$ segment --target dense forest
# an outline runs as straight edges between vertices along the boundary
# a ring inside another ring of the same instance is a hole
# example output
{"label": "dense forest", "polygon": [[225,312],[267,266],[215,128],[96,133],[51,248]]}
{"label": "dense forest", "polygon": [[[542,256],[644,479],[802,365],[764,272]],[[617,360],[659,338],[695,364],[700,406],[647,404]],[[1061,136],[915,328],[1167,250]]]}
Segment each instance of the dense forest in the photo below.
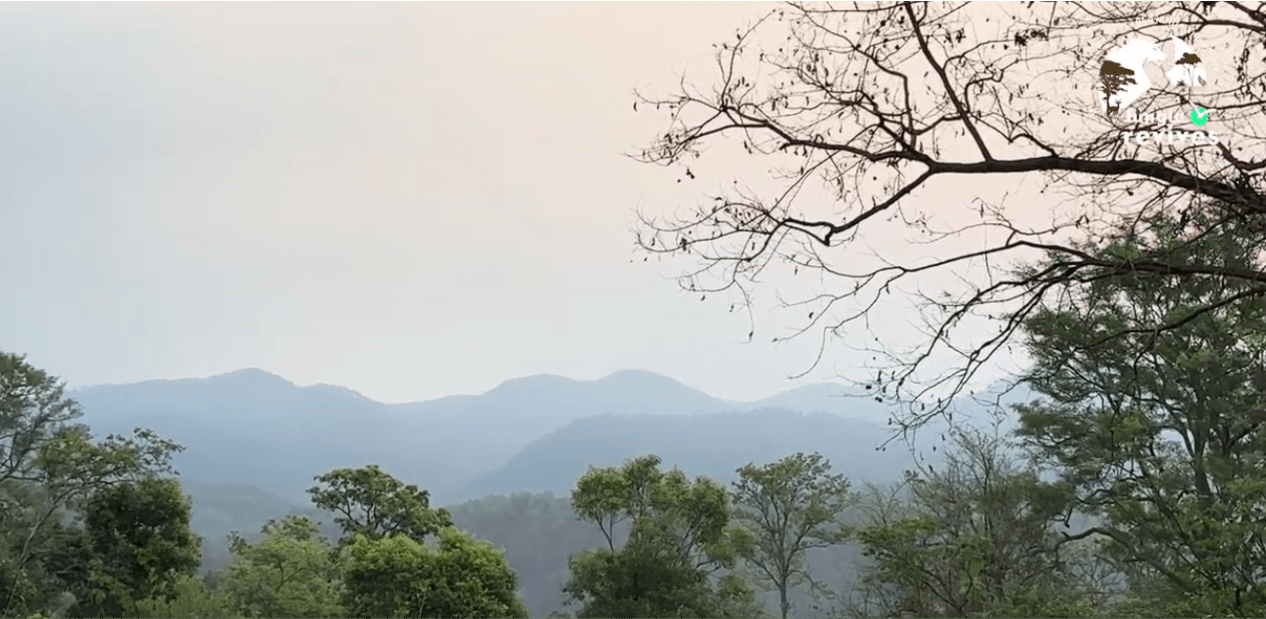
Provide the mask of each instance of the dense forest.
{"label": "dense forest", "polygon": [[[150,430],[96,438],[59,380],[13,353],[0,355],[0,499],[0,592],[6,617],[524,617],[534,614],[583,617],[917,616],[930,617],[1261,616],[1266,610],[1263,587],[1266,438],[1261,431],[1265,302],[1251,296],[1193,316],[1179,329],[1159,333],[1141,329],[1105,344],[1098,335],[1108,329],[1128,330],[1139,315],[1180,314],[1205,291],[1167,285],[1144,272],[1091,282],[1062,302],[1048,304],[1024,321],[1024,340],[1034,364],[1022,377],[1033,397],[1005,411],[1016,423],[993,433],[962,423],[947,429],[934,463],[911,461],[904,478],[887,484],[845,477],[824,455],[803,451],[745,465],[726,483],[705,475],[691,475],[651,453],[611,466],[592,466],[575,481],[567,498],[522,493],[467,502],[449,509],[432,506],[430,492],[374,464],[314,472],[308,513],[277,514],[259,530],[233,534],[225,566],[199,574],[204,542],[191,528],[191,502],[170,462],[184,448]],[[1207,261],[1232,264],[1254,258],[1236,234],[1207,234],[1182,249]],[[1175,222],[1157,217],[1149,235],[1121,235],[1093,252],[1144,252],[1177,241]],[[851,554],[854,573],[845,587],[824,567],[823,550]],[[524,598],[528,582],[534,592],[553,582],[558,597]],[[482,539],[495,530],[499,544]]]}

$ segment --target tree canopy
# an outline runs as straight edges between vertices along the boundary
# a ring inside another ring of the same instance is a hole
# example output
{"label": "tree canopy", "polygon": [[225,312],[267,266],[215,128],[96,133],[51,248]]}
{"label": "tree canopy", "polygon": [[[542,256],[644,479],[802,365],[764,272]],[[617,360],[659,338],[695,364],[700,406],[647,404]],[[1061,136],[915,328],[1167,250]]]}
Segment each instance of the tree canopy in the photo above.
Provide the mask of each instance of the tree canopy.
{"label": "tree canopy", "polygon": [[[150,505],[172,522],[167,543],[174,544],[171,550],[182,557],[190,540],[179,529],[188,525],[188,505],[161,482],[142,481],[170,472],[170,456],[182,447],[140,428],[130,437],[111,436],[95,441],[87,427],[75,422],[83,415],[76,402],[65,396],[65,384],[29,363],[20,355],[0,351],[0,525],[0,610],[0,614],[15,616],[37,607],[56,590],[63,587],[53,566],[55,560],[76,556],[67,545],[107,552],[106,545],[115,544],[115,550],[126,553],[129,540],[110,540],[112,523],[100,519],[87,523],[87,529],[68,529],[60,524],[65,514],[81,512],[81,504],[88,501],[100,518],[119,518],[141,527],[147,515],[127,506],[123,496],[156,501]],[[137,556],[128,563],[112,563],[114,568],[135,573]],[[61,596],[57,605],[68,608],[76,603],[74,598]],[[107,561],[128,560],[118,556],[94,558]],[[177,568],[186,559],[171,557]],[[85,531],[97,539],[78,539]],[[120,484],[142,484],[119,489]],[[133,578],[131,585],[143,585]]]}
{"label": "tree canopy", "polygon": [[[1266,593],[1261,586],[1266,549],[1260,524],[1266,517],[1266,435],[1259,430],[1266,421],[1266,343],[1261,326],[1266,323],[1266,298],[1247,293],[1254,285],[1232,277],[1173,286],[1165,278],[1146,272],[1078,286],[1033,314],[1026,324],[1026,340],[1035,362],[1027,380],[1043,398],[1020,408],[1021,435],[1074,489],[1077,509],[1102,519],[1078,537],[1101,537],[1117,563],[1166,580],[1208,613],[1231,608],[1240,616],[1264,612]],[[1126,234],[1098,252],[1111,255],[1133,255],[1162,251],[1177,255],[1198,254],[1208,263],[1237,268],[1254,261],[1259,249],[1244,241],[1244,231],[1205,232],[1209,217],[1195,217],[1195,231],[1181,227],[1172,217],[1156,217],[1139,233]],[[1182,329],[1157,331],[1151,327],[1159,320],[1183,323]],[[1126,334],[1104,342],[1105,333]],[[1232,299],[1213,306],[1213,299]]]}
{"label": "tree canopy", "polygon": [[453,526],[447,510],[430,508],[429,493],[411,484],[405,484],[383,471],[376,464],[364,467],[338,469],[315,478],[318,484],[308,491],[315,506],[337,514],[335,521],[342,527],[346,536],[364,535],[374,539],[392,535],[404,535],[420,541],[446,527]]}
{"label": "tree canopy", "polygon": [[[679,469],[661,471],[661,458],[651,455],[630,460],[620,467],[592,468],[578,480],[571,500],[579,518],[598,526],[607,541],[607,548],[578,553],[570,561],[572,577],[563,589],[573,603],[579,604],[578,617],[720,617],[751,616],[755,600],[749,587],[732,573],[715,580],[711,575],[733,567],[751,541],[747,531],[730,524],[732,508],[727,488],[703,476],[692,480]],[[618,534],[627,534],[627,541],[617,548]]]}
{"label": "tree canopy", "polygon": [[806,554],[813,549],[825,548],[845,542],[850,536],[843,522],[844,512],[854,500],[849,481],[840,475],[830,473],[831,464],[822,455],[797,453],[764,466],[749,464],[738,470],[739,478],[734,484],[735,518],[753,533],[754,541],[743,557],[754,566],[759,578],[778,591],[781,617],[786,619],[791,609],[789,593],[792,586],[806,582],[817,586],[806,568]]}

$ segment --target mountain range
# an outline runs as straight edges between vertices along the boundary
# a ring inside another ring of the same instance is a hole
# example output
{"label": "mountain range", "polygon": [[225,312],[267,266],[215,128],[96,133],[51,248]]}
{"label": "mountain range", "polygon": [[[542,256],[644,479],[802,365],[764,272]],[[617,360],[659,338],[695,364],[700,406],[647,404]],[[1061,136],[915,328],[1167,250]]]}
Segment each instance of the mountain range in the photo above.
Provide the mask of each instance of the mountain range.
{"label": "mountain range", "polygon": [[[346,388],[323,385],[301,387],[263,370],[248,369],[203,379],[161,380],[84,388],[71,393],[85,410],[85,422],[100,434],[125,432],[144,426],[187,447],[174,461],[184,478],[203,484],[250,484],[270,493],[301,501],[314,476],[332,468],[372,463],[430,490],[437,501],[447,502],[475,498],[498,477],[498,471],[514,460],[518,469],[536,441],[566,441],[569,433],[593,433],[607,418],[615,440],[623,441],[637,453],[653,444],[629,444],[628,427],[677,423],[675,418],[703,416],[690,427],[702,433],[708,425],[726,426],[732,414],[773,409],[806,413],[827,413],[880,442],[888,409],[870,399],[853,397],[842,385],[818,384],[803,386],[752,403],[722,400],[655,373],[625,370],[591,382],[548,375],[512,379],[481,395],[461,395],[408,404],[380,404]],[[739,452],[750,448],[743,440],[769,438],[769,432],[759,431],[733,445]],[[584,470],[584,465],[565,481],[567,485]],[[648,426],[643,436],[655,437],[657,432]]]}

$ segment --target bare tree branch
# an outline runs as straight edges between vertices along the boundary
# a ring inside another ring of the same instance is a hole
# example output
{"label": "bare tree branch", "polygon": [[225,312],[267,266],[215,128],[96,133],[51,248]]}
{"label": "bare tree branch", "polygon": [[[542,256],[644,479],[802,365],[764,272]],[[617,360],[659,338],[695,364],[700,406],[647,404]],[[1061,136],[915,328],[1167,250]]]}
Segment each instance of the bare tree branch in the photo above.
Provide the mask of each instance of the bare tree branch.
{"label": "bare tree branch", "polygon": [[[952,397],[968,388],[981,369],[1007,355],[1012,335],[1030,311],[1062,285],[1148,271],[1177,281],[1230,280],[1266,283],[1266,264],[1220,265],[1176,261],[1166,254],[1106,258],[1085,250],[1159,213],[1188,215],[1216,208],[1223,226],[1252,231],[1248,238],[1266,250],[1266,150],[1266,69],[1266,15],[1262,3],[1173,3],[883,4],[790,4],[717,46],[717,87],[708,94],[682,84],[676,95],[637,98],[643,109],[667,111],[667,130],[647,148],[630,156],[642,162],[683,169],[688,180],[698,176],[689,166],[709,146],[735,147],[751,159],[768,162],[768,175],[706,198],[691,216],[667,219],[641,214],[637,246],[651,255],[687,256],[697,264],[680,278],[684,288],[702,293],[734,291],[750,316],[758,276],[772,268],[826,275],[820,291],[783,304],[812,310],[795,334],[822,333],[815,368],[833,342],[870,324],[871,313],[895,290],[920,308],[925,330],[921,343],[906,351],[881,341],[866,349],[883,362],[877,387],[902,408],[897,425],[908,431],[949,410]],[[1109,53],[1135,39],[1178,56],[1178,40],[1200,51],[1197,60],[1209,66],[1207,84],[1188,77],[1170,84],[1159,67],[1149,65],[1151,88],[1124,111],[1115,112],[1100,71]],[[1034,178],[1042,188],[1017,207],[979,197],[971,205],[936,200],[943,180],[974,178],[981,189]],[[905,244],[936,253],[917,262],[891,240],[867,257],[868,239],[895,221],[905,227]],[[1213,114],[1207,125],[1182,124],[1197,106]],[[933,360],[947,357],[958,361],[928,376]],[[994,322],[998,330],[984,336],[965,327]],[[1149,327],[1156,332],[1183,328],[1185,323],[1160,322]],[[1024,265],[1054,257],[1044,270],[1023,270]],[[1266,294],[1266,286],[1256,286],[1235,296]],[[986,240],[972,248],[963,241],[981,233]],[[1211,309],[1235,299],[1209,299]]]}

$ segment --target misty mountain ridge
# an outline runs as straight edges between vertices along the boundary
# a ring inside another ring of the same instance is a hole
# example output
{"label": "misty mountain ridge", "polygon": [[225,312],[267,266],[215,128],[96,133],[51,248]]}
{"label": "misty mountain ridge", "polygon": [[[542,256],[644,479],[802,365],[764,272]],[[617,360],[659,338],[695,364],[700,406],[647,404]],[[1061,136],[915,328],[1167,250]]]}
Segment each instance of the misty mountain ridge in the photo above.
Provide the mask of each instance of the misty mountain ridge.
{"label": "misty mountain ridge", "polygon": [[[348,388],[323,384],[301,387],[280,376],[258,369],[245,369],[201,379],[155,380],[132,384],[94,386],[70,392],[85,407],[85,420],[99,433],[124,433],[145,426],[187,447],[174,461],[184,477],[206,484],[247,484],[300,501],[313,476],[332,468],[376,463],[397,475],[431,489],[437,498],[469,498],[479,479],[490,479],[530,444],[579,421],[600,416],[657,416],[634,424],[669,427],[673,416],[705,416],[704,425],[722,426],[737,419],[726,415],[777,410],[798,413],[826,413],[865,429],[856,434],[884,441],[881,429],[891,412],[890,406],[842,385],[827,383],[804,384],[757,401],[742,402],[719,399],[666,376],[643,370],[622,370],[592,381],[547,374],[511,379],[480,395],[456,395],[416,403],[382,404]],[[614,435],[588,440],[613,441],[624,447],[610,453],[649,448],[650,444],[632,439],[651,430],[616,427],[625,422],[603,421]],[[771,419],[765,428],[751,426],[751,436],[735,437],[737,451],[751,451],[770,440],[769,427],[792,433],[793,429]],[[805,427],[805,450],[830,451],[832,440]]]}
{"label": "misty mountain ridge", "polygon": [[626,414],[639,414],[649,406],[645,398],[657,397],[674,406],[688,405],[689,410],[683,414],[753,410],[760,408],[784,408],[801,412],[827,412],[870,421],[886,421],[890,407],[873,401],[874,394],[862,389],[838,383],[820,382],[798,385],[758,400],[744,401],[718,398],[666,376],[646,370],[617,370],[599,379],[579,380],[548,373],[509,379],[481,394],[456,394],[418,402],[396,403],[378,402],[349,387],[324,383],[300,386],[279,375],[257,368],[245,368],[203,378],[156,379],[133,383],[94,385],[71,390],[72,397],[111,398],[125,391],[129,397],[147,396],[160,398],[176,394],[193,395],[200,391],[230,390],[249,398],[293,396],[296,391],[312,394],[327,394],[333,399],[368,403],[394,411],[414,412],[491,403],[521,403],[524,399],[551,398],[551,392],[570,392],[567,396],[588,395],[608,408],[597,414]]}
{"label": "misty mountain ridge", "polygon": [[576,477],[590,466],[616,466],[630,458],[649,453],[659,455],[667,465],[677,466],[690,475],[705,475],[726,483],[735,479],[737,468],[749,462],[767,463],[797,452],[820,452],[833,462],[835,470],[850,478],[878,483],[895,481],[911,461],[909,452],[900,446],[886,451],[877,447],[893,434],[887,426],[828,413],[803,413],[781,408],[761,408],[752,410],[698,415],[626,415],[606,414],[581,419],[527,445],[496,471],[479,476],[462,489],[461,496],[468,498],[522,492],[568,494]]}
{"label": "misty mountain ridge", "polygon": [[842,385],[805,385],[751,403],[718,399],[673,379],[647,371],[625,370],[588,382],[549,374],[511,379],[482,394],[450,396],[416,403],[383,404],[350,389],[328,385],[298,386],[282,377],[260,369],[245,369],[205,378],[155,380],[123,385],[102,385],[75,390],[70,393],[83,405],[87,422],[99,433],[129,433],[133,427],[147,427],[188,447],[174,462],[185,477],[207,484],[249,483],[267,491],[299,500],[315,475],[335,467],[374,463],[433,490],[437,497],[449,495],[477,477],[497,470],[528,444],[572,422],[597,415],[700,415],[749,411],[792,402],[798,412],[827,412],[855,419],[885,420],[887,407],[866,399],[835,396],[848,393]]}

